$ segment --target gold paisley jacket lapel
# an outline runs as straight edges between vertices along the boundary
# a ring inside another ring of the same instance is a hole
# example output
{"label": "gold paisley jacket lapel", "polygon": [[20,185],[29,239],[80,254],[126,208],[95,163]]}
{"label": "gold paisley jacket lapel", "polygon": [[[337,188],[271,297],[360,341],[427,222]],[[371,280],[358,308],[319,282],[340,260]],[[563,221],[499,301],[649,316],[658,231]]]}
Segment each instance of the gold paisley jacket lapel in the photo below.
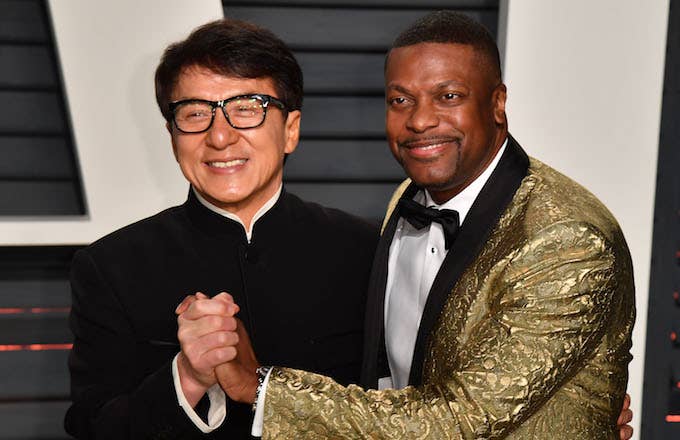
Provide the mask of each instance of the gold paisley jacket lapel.
{"label": "gold paisley jacket lapel", "polygon": [[439,317],[446,300],[463,273],[476,258],[499,219],[509,204],[527,173],[529,162],[528,156],[515,140],[510,135],[507,147],[496,168],[482,189],[467,215],[456,240],[451,247],[436,276],[428,296],[421,319],[414,350],[409,379],[409,384],[417,386],[422,383],[423,364],[427,351],[431,332]]}

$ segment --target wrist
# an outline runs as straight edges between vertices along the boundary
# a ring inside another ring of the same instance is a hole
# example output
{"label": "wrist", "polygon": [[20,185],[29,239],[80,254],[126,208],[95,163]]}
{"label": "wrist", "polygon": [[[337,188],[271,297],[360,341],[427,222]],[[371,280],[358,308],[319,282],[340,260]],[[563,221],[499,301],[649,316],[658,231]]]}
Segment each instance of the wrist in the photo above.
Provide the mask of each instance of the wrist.
{"label": "wrist", "polygon": [[206,393],[211,384],[207,384],[196,377],[193,373],[193,369],[188,365],[186,359],[180,351],[177,360],[177,370],[182,391],[188,403],[193,407],[194,407]]}

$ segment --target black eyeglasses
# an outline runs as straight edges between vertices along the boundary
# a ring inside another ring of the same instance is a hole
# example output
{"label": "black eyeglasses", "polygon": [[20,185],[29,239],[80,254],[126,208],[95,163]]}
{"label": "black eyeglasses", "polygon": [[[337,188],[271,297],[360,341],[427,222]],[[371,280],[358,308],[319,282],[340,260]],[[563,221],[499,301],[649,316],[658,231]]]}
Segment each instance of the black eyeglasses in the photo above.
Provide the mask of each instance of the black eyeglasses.
{"label": "black eyeglasses", "polygon": [[261,94],[251,94],[235,96],[218,102],[199,99],[191,99],[178,101],[170,103],[169,107],[173,115],[173,122],[177,129],[185,133],[200,133],[206,131],[211,127],[215,117],[215,108],[220,107],[227,121],[235,129],[245,129],[258,127],[264,122],[269,104],[273,105],[285,111],[286,107],[282,101],[269,95]]}

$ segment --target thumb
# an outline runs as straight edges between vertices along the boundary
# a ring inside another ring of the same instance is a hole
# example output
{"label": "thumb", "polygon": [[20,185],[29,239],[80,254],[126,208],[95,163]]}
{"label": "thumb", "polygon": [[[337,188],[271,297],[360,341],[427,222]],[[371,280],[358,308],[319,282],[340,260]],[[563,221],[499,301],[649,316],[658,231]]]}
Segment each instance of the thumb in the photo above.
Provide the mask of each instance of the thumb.
{"label": "thumb", "polygon": [[234,301],[233,297],[229,293],[225,292],[221,292],[215,296],[211,299],[221,301],[229,306],[228,311],[229,316],[233,316],[239,312],[240,308]]}
{"label": "thumb", "polygon": [[185,312],[190,305],[194,302],[198,300],[197,296],[195,295],[187,295],[177,307],[176,306],[175,312],[178,316]]}

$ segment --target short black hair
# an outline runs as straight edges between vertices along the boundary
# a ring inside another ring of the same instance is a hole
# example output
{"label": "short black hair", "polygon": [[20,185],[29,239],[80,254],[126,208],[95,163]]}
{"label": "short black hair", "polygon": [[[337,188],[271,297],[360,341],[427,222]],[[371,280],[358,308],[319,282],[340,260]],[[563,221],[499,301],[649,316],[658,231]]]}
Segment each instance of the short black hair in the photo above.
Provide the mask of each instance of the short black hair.
{"label": "short black hair", "polygon": [[391,49],[425,43],[452,43],[472,46],[488,63],[491,69],[490,73],[500,81],[501,77],[501,67],[499,51],[494,38],[486,27],[465,14],[453,11],[441,10],[430,13],[419,19],[408,28],[399,34],[392,44]]}
{"label": "short black hair", "polygon": [[221,75],[245,78],[271,78],[279,99],[284,102],[288,111],[301,110],[303,97],[303,76],[300,66],[290,50],[282,40],[268,30],[248,22],[226,18],[208,23],[196,29],[184,40],[170,45],[166,49],[156,70],[155,77],[156,100],[163,116],[169,121],[173,118],[169,107],[171,94],[183,69],[193,66],[202,67]]}

